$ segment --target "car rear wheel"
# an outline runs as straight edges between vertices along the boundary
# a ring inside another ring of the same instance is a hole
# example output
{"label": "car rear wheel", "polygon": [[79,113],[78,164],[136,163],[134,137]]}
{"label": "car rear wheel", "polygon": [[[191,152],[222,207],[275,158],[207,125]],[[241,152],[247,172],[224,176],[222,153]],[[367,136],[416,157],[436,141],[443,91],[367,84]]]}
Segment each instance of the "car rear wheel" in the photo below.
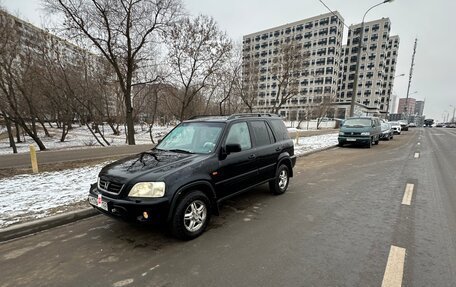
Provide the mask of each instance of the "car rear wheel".
{"label": "car rear wheel", "polygon": [[274,195],[279,195],[284,193],[287,189],[289,182],[289,170],[287,166],[283,164],[282,163],[277,170],[275,179],[269,182],[269,187],[271,191]]}
{"label": "car rear wheel", "polygon": [[206,228],[210,219],[210,202],[206,195],[200,191],[193,191],[186,194],[179,202],[175,211],[171,224],[171,230],[174,236],[180,239],[186,240],[190,240],[195,238],[202,234]]}
{"label": "car rear wheel", "polygon": [[368,143],[367,146],[368,148],[372,148],[373,142],[373,138],[370,138]]}

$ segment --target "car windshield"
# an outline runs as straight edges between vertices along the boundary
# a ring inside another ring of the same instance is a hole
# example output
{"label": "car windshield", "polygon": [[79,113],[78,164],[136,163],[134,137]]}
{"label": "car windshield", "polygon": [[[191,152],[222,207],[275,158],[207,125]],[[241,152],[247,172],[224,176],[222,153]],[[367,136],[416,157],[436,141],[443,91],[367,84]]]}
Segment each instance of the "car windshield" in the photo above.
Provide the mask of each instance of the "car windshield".
{"label": "car windshield", "polygon": [[369,119],[357,118],[355,119],[348,119],[344,122],[343,126],[346,127],[362,127],[371,126],[371,120]]}
{"label": "car windshield", "polygon": [[214,151],[216,147],[220,137],[224,124],[222,123],[194,122],[189,122],[181,124],[171,131],[156,147],[156,149],[170,151],[185,153],[195,153],[208,154]]}
{"label": "car windshield", "polygon": [[390,128],[390,125],[387,123],[383,123],[381,124],[382,130],[386,130]]}

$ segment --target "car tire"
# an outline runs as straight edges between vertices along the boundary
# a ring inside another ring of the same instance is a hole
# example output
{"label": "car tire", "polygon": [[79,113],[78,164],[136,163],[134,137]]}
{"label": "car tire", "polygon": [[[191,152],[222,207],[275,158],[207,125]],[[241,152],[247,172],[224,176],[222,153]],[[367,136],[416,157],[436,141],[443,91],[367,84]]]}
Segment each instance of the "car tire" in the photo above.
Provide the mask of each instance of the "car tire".
{"label": "car tire", "polygon": [[375,140],[375,145],[378,145],[379,143],[379,138],[377,138],[376,142]]}
{"label": "car tire", "polygon": [[192,191],[192,192],[185,194],[178,204],[174,213],[171,224],[171,232],[176,237],[183,240],[191,240],[201,235],[205,230],[209,222],[211,213],[210,212],[210,201],[204,193],[200,191]]}
{"label": "car tire", "polygon": [[287,189],[289,182],[289,170],[287,166],[283,164],[278,167],[278,168],[276,172],[276,176],[275,179],[270,181],[269,184],[270,191],[275,195],[279,195],[284,193]]}
{"label": "car tire", "polygon": [[373,138],[371,138],[368,143],[367,146],[367,148],[372,148],[373,142]]}
{"label": "car tire", "polygon": [[345,146],[344,145],[344,143],[342,142],[338,142],[338,146],[341,147]]}

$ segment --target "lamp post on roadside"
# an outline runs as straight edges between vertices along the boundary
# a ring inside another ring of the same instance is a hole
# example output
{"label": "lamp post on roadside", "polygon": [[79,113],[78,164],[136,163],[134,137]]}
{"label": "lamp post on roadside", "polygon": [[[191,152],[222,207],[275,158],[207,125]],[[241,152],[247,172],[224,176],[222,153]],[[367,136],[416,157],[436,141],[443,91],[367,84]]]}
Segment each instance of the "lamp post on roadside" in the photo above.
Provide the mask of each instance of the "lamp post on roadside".
{"label": "lamp post on roadside", "polygon": [[361,51],[363,39],[364,29],[364,24],[365,18],[368,12],[374,8],[383,4],[386,3],[392,2],[394,0],[384,0],[384,1],[373,6],[368,9],[365,13],[362,19],[360,35],[359,37],[357,51],[357,57],[355,75],[353,85],[353,89],[351,98],[350,113],[350,117],[354,117],[354,112],[356,97],[357,92],[358,78],[360,63]]}

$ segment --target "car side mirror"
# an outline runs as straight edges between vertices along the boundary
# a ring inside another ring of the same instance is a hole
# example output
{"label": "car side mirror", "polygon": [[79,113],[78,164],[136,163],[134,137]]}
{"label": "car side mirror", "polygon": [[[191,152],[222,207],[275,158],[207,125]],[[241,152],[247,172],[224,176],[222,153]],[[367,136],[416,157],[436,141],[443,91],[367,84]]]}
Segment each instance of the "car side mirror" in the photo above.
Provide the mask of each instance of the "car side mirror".
{"label": "car side mirror", "polygon": [[241,150],[241,145],[239,144],[232,143],[234,144],[226,144],[225,150],[227,154],[229,154],[235,152],[240,152]]}

